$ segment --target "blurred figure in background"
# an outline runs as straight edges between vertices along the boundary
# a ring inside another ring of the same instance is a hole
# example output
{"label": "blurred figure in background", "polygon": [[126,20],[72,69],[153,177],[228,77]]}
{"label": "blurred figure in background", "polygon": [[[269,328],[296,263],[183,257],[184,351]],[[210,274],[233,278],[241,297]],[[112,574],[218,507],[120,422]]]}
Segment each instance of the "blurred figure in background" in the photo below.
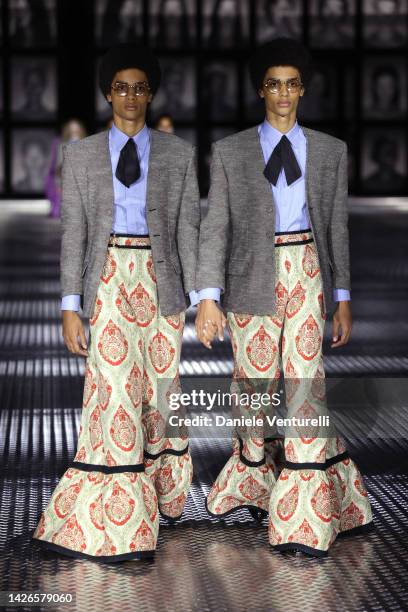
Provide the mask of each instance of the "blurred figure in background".
{"label": "blurred figure in background", "polygon": [[172,118],[171,115],[167,114],[161,114],[157,119],[155,123],[155,129],[156,129],[163,132],[170,133],[174,133],[174,123]]}
{"label": "blurred figure in background", "polygon": [[55,218],[60,218],[61,190],[61,179],[62,157],[62,143],[77,141],[87,136],[86,128],[80,120],[73,118],[62,125],[61,136],[56,137],[52,142],[50,163],[48,172],[46,176],[45,187],[45,194],[51,205],[49,216]]}

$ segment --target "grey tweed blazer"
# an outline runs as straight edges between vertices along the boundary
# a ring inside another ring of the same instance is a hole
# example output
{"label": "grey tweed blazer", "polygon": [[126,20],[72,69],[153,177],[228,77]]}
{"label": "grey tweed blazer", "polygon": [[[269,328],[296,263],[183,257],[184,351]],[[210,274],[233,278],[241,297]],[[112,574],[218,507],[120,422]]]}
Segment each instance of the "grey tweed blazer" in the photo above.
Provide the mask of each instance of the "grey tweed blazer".
{"label": "grey tweed blazer", "polygon": [[[269,182],[263,174],[265,164],[258,133],[258,125],[213,143],[212,150],[211,183],[208,201],[208,210],[201,223],[198,265],[196,277],[197,289],[208,287],[218,287],[222,288],[221,305],[225,311],[260,315],[273,314],[275,310],[275,271],[274,258],[275,204]],[[307,140],[306,173],[306,199],[321,270],[324,296],[324,306],[326,313],[331,313],[336,307],[332,294],[332,287],[350,289],[348,221],[347,198],[348,191],[347,170],[347,147],[345,142],[330,135],[301,126]]]}
{"label": "grey tweed blazer", "polygon": [[[163,133],[152,129],[147,184],[146,215],[152,250],[152,256],[157,279],[158,298],[161,313],[166,316],[185,310],[189,303],[187,294],[195,288],[195,276],[197,260],[200,217],[200,199],[197,180],[195,147],[174,135]],[[114,198],[112,169],[109,150],[108,129],[73,143],[63,145],[62,188],[62,206],[61,210],[62,234],[60,265],[61,279],[61,295],[80,294],[83,315],[88,318],[92,316],[112,226]]]}

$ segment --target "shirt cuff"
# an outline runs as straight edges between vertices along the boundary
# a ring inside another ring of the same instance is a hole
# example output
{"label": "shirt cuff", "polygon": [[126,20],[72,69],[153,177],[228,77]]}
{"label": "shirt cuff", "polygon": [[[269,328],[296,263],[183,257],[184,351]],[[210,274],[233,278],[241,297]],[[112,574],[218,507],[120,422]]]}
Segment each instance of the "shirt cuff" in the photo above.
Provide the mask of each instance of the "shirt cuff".
{"label": "shirt cuff", "polygon": [[191,306],[195,306],[199,303],[199,299],[198,292],[194,290],[189,292],[189,296],[191,304]]}
{"label": "shirt cuff", "polygon": [[199,300],[207,299],[211,299],[219,302],[220,300],[221,289],[219,288],[206,288],[198,291]]}
{"label": "shirt cuff", "polygon": [[67,295],[62,298],[61,303],[61,310],[65,310],[78,311],[80,310],[80,295],[78,294],[75,294],[71,295]]}
{"label": "shirt cuff", "polygon": [[351,299],[350,295],[350,291],[345,289],[333,289],[333,300],[337,302],[340,301],[350,301]]}

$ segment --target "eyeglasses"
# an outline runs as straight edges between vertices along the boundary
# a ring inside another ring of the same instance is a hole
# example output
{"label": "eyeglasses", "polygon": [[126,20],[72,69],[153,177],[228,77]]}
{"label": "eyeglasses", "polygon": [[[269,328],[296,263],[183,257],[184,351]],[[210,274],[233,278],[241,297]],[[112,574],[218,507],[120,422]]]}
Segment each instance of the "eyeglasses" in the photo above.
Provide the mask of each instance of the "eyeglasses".
{"label": "eyeglasses", "polygon": [[297,92],[303,85],[299,78],[293,78],[283,81],[276,79],[271,78],[266,80],[263,84],[266,89],[271,93],[279,93],[281,90],[283,85],[285,84],[289,93]]}
{"label": "eyeglasses", "polygon": [[118,96],[127,96],[130,88],[133,88],[136,96],[144,96],[148,95],[150,91],[150,87],[146,81],[141,82],[137,82],[133,84],[130,84],[126,82],[122,82],[118,81],[112,87]]}

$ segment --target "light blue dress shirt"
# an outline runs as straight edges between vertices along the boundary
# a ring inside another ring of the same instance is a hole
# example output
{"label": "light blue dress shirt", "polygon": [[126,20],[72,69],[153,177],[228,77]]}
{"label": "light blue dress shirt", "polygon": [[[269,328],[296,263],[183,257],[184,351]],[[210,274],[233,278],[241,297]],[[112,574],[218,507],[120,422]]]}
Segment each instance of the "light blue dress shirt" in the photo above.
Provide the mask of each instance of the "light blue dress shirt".
{"label": "light blue dress shirt", "polygon": [[[139,179],[128,188],[116,178],[115,173],[121,150],[128,140],[129,136],[123,132],[113,123],[109,131],[109,146],[112,169],[114,193],[114,218],[111,232],[133,234],[149,234],[146,217],[146,201],[148,168],[150,149],[150,129],[145,125],[137,134],[132,137],[137,146],[141,173]],[[80,294],[63,296],[61,303],[61,310],[71,310],[78,311],[80,307]],[[197,292],[193,291],[189,293],[192,305],[196,305],[198,301]]]}
{"label": "light blue dress shirt", "polygon": [[[293,127],[285,134],[291,143],[294,152],[302,172],[302,176],[288,187],[283,168],[275,185],[271,184],[271,188],[276,206],[275,232],[286,232],[306,229],[311,227],[306,201],[305,184],[306,151],[307,141],[302,129],[296,121]],[[266,119],[258,128],[260,142],[266,165],[273,150],[284,134],[272,126]],[[209,298],[219,301],[221,289],[204,289],[198,292],[199,299]],[[350,300],[350,292],[345,289],[333,289],[333,301]]]}

